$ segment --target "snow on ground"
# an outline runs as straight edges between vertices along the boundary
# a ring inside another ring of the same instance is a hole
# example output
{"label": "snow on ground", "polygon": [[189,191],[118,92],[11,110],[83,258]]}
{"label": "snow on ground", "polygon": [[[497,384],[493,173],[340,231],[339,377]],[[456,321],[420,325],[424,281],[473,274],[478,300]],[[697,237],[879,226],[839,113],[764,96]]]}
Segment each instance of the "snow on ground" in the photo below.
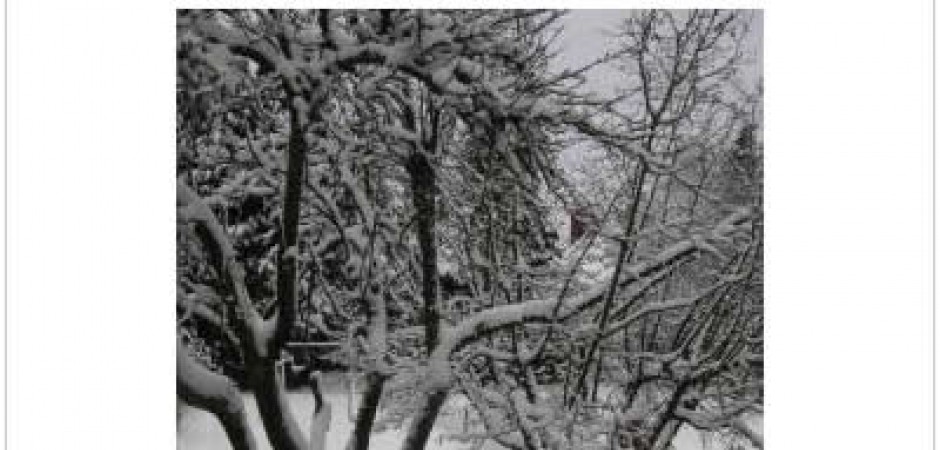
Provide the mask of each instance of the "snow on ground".
{"label": "snow on ground", "polygon": [[[177,450],[228,450],[232,449],[221,426],[213,416],[201,410],[180,403],[177,424]],[[324,394],[331,405],[333,414],[327,440],[327,449],[344,449],[352,429],[351,415],[355,412],[349,406],[349,396],[343,391],[330,389]],[[309,430],[314,401],[308,390],[288,393],[295,415],[301,428],[305,433]],[[370,449],[383,450],[399,449],[407,431],[403,428],[371,434]],[[271,448],[266,438],[256,405],[251,393],[245,393],[244,397],[250,423],[259,441],[259,450],[270,450]],[[426,450],[460,450],[468,447],[458,443],[442,440],[440,427],[435,427]],[[437,424],[453,422],[444,410]],[[498,450],[499,446],[492,446],[488,444],[482,450]]]}
{"label": "snow on ground", "polygon": [[[230,450],[231,448],[219,423],[214,417],[204,411],[180,404],[178,413],[177,450]],[[349,403],[350,398],[340,386],[327,386],[325,395],[332,407],[333,414],[327,441],[327,449],[344,449],[352,429],[351,417],[354,412]],[[471,446],[441,439],[441,433],[459,429],[460,422],[452,402],[443,409],[426,450],[464,450]],[[304,390],[289,393],[295,417],[299,420],[301,429],[305,432],[309,430],[314,401],[309,391]],[[402,428],[372,434],[370,449],[379,450],[399,449],[404,438],[406,429]],[[682,428],[674,440],[675,450],[706,450],[719,447],[707,445],[700,434],[687,428]],[[252,394],[246,393],[244,397],[250,423],[259,442],[259,450],[272,450],[265,435]],[[499,450],[500,446],[488,442],[481,450]]]}

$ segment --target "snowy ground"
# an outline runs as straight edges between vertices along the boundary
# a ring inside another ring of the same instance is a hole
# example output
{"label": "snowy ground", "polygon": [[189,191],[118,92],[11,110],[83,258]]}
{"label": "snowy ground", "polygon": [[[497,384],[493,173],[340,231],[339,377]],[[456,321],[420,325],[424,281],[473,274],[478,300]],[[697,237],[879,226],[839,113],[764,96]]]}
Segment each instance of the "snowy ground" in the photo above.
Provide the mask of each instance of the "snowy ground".
{"label": "snowy ground", "polygon": [[[180,404],[177,437],[178,441],[177,450],[227,450],[231,448],[218,421],[208,413]],[[351,412],[348,396],[342,391],[326,391],[326,397],[330,402],[333,414],[327,440],[327,449],[344,449],[352,429]],[[305,431],[309,430],[311,415],[314,405],[313,396],[307,391],[289,392],[296,419],[300,420],[300,428]],[[370,440],[370,448],[380,450],[400,448],[405,434],[405,429],[397,429],[373,434]],[[250,394],[245,394],[245,403],[251,425],[259,440],[260,450],[270,450],[258,413],[256,404]],[[428,450],[460,450],[462,446],[456,443],[442,441],[439,426],[432,433],[431,441],[427,447]],[[452,417],[442,414],[437,424],[446,423]],[[485,450],[495,450],[499,448],[486,446]]]}
{"label": "snowy ground", "polygon": [[[180,404],[178,413],[177,450],[227,450],[231,448],[218,421],[208,413]],[[327,441],[327,449],[343,449],[350,434],[352,426],[349,396],[338,386],[325,387],[327,397],[332,407],[333,414]],[[459,430],[460,421],[454,408],[446,407],[438,419],[427,450],[462,450],[470,446],[441,439],[441,434],[453,430]],[[300,421],[301,430],[309,430],[311,414],[314,404],[313,398],[307,390],[289,393],[296,418]],[[399,449],[405,434],[404,429],[373,433],[370,448],[378,450]],[[703,445],[702,436],[691,430],[683,428],[673,442],[677,450],[705,450],[718,447]],[[256,404],[250,394],[245,394],[245,404],[248,411],[250,423],[258,438],[261,450],[270,450],[258,413]],[[499,446],[489,443],[481,450],[499,450]]]}

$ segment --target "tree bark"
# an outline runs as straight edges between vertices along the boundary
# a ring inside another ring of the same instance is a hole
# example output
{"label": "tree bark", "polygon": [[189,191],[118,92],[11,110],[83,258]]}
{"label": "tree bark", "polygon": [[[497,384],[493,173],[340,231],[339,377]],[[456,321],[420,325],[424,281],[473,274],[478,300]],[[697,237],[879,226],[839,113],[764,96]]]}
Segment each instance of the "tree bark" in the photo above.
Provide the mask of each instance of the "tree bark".
{"label": "tree bark", "polygon": [[278,252],[277,291],[277,308],[275,316],[267,321],[273,320],[273,331],[266,342],[256,342],[253,349],[245,349],[249,366],[249,381],[254,391],[262,421],[272,446],[276,450],[306,450],[319,444],[306,440],[293,416],[288,399],[277,370],[276,361],[294,323],[297,307],[298,228],[301,197],[306,160],[306,146],[303,136],[309,121],[307,103],[298,96],[292,95],[290,103],[290,131],[281,222],[281,239]]}
{"label": "tree bark", "polygon": [[385,377],[375,372],[371,372],[366,375],[366,386],[361,398],[357,411],[353,433],[347,446],[347,450],[368,450],[372,427],[375,419],[384,386]]}
{"label": "tree bark", "polygon": [[425,448],[435,421],[443,405],[447,398],[449,389],[444,388],[438,388],[427,394],[419,408],[417,413],[410,426],[401,450],[422,450]]}
{"label": "tree bark", "polygon": [[290,132],[287,156],[285,182],[281,222],[281,239],[278,252],[277,289],[277,320],[274,338],[270,344],[273,350],[280,348],[287,339],[295,319],[297,307],[297,271],[299,257],[298,238],[298,229],[301,197],[306,163],[306,145],[303,138],[308,123],[306,102],[302,101],[297,97],[292,96],[290,111]]}
{"label": "tree bark", "polygon": [[259,357],[257,358],[249,358],[249,382],[255,395],[255,399],[262,422],[273,449],[278,450],[307,450],[307,442],[293,416],[288,399],[278,375],[274,359],[269,357]]}
{"label": "tree bark", "polygon": [[421,319],[425,327],[425,345],[429,356],[437,345],[439,330],[439,314],[437,302],[437,286],[438,282],[435,234],[435,227],[436,213],[434,196],[435,184],[435,176],[432,166],[425,155],[416,152],[408,159],[407,167],[411,180],[413,200],[416,211],[416,234],[419,242],[422,271],[422,290],[423,306]]}

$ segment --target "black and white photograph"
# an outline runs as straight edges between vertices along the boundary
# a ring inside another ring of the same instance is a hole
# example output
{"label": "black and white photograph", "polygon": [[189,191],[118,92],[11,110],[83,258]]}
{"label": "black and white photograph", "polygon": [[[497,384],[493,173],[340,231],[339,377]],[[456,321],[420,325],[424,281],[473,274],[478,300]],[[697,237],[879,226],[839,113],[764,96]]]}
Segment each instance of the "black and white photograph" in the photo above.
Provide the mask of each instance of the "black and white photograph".
{"label": "black and white photograph", "polygon": [[[177,12],[177,376],[179,449],[638,449],[762,449],[763,359],[762,105],[760,55],[761,11],[748,10],[613,10],[579,14],[556,10],[202,10]],[[578,38],[610,43],[590,56]]]}
{"label": "black and white photograph", "polygon": [[936,447],[936,1],[918,0],[845,4],[804,0],[686,0],[321,2],[280,0],[172,2],[6,0],[0,12],[4,57],[3,236],[2,427],[4,450],[82,449],[201,450],[928,450]]}

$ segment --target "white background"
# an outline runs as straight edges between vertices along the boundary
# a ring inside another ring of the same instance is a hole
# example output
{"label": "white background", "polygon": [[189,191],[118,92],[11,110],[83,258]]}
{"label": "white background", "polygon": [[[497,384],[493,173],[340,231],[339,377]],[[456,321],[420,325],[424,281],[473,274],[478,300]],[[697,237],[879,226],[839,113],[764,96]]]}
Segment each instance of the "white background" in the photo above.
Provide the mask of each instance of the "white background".
{"label": "white background", "polygon": [[[837,2],[782,0],[774,2],[542,2],[539,6],[564,7],[712,6],[765,8],[766,151],[766,277],[767,353],[766,441],[769,449],[930,449],[933,425],[932,264],[932,8],[929,1]],[[6,75],[6,282],[6,442],[10,449],[166,449],[175,448],[174,271],[175,22],[173,1],[13,1],[8,5]],[[504,7],[518,2],[474,2],[474,6]],[[423,7],[460,6],[452,3],[422,2]],[[192,2],[186,6],[222,6],[216,2]],[[290,6],[336,6],[291,2]]]}

